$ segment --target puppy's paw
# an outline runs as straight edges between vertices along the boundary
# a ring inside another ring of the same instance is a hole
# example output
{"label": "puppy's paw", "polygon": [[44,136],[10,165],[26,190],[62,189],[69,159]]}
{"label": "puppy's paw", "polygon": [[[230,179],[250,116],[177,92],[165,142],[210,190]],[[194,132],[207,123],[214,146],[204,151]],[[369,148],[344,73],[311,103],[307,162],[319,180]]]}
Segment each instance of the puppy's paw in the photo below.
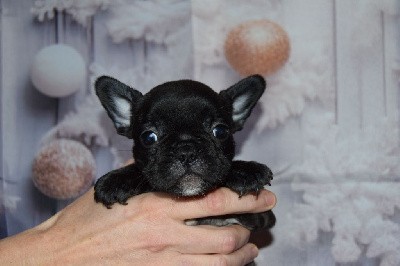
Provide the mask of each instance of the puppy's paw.
{"label": "puppy's paw", "polygon": [[263,229],[268,229],[272,228],[275,224],[276,220],[274,213],[270,210],[260,213],[231,214],[219,216],[215,216],[195,219],[185,221],[186,225],[205,225],[222,226],[226,226],[236,224],[238,224],[252,231]]}
{"label": "puppy's paw", "polygon": [[110,172],[99,179],[96,183],[94,189],[95,190],[94,194],[94,198],[96,202],[101,203],[110,209],[114,203],[119,203],[124,205],[128,204],[126,202],[131,195],[126,189],[126,184],[125,187],[122,179],[121,181],[121,176],[114,174]]}
{"label": "puppy's paw", "polygon": [[274,214],[271,210],[268,210],[268,211],[260,213],[253,214],[249,213],[245,214],[238,214],[237,217],[239,224],[252,231],[255,231],[261,229],[268,229],[272,228],[275,224],[276,222],[276,218]]}
{"label": "puppy's paw", "polygon": [[247,194],[252,193],[257,193],[267,185],[271,185],[270,182],[273,178],[273,173],[266,165],[255,162],[235,161],[234,160],[231,170],[230,174],[227,179],[226,186],[239,194],[240,197]]}
{"label": "puppy's paw", "polygon": [[95,201],[104,204],[107,208],[111,208],[111,206],[115,203],[126,205],[129,198],[133,196],[138,194],[143,193],[150,191],[150,187],[144,181],[140,171],[136,169],[135,165],[131,164],[122,168],[112,171],[106,174],[99,179],[96,183],[94,187],[95,191],[94,196]]}

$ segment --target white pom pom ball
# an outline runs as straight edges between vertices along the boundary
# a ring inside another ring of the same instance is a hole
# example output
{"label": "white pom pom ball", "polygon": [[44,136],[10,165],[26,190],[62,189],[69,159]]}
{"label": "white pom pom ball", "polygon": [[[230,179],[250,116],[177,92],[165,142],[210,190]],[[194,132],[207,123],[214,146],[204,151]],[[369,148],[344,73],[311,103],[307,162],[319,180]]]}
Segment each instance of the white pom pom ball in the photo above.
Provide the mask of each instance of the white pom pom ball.
{"label": "white pom pom ball", "polygon": [[44,194],[50,197],[58,199],[67,199],[76,197],[83,193],[93,184],[95,177],[95,161],[92,154],[87,147],[77,141],[64,139],[60,139],[43,146],[36,156],[33,163],[33,182],[38,189]]}
{"label": "white pom pom ball", "polygon": [[37,89],[44,94],[50,97],[64,97],[72,94],[79,90],[84,84],[86,76],[86,67],[85,62],[81,55],[72,47],[62,44],[54,44],[46,47],[40,50],[36,55],[33,60],[31,71],[31,78],[32,82]]}

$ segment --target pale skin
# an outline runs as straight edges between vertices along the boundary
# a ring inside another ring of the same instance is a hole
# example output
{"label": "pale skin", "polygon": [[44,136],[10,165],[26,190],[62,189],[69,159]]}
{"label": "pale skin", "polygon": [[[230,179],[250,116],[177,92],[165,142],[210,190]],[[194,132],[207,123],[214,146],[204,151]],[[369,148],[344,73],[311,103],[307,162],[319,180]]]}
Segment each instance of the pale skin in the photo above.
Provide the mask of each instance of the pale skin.
{"label": "pale skin", "polygon": [[162,193],[146,193],[131,198],[126,206],[115,204],[110,210],[93,200],[93,188],[70,205],[40,225],[17,235],[4,239],[0,241],[0,258],[2,265],[12,264],[19,265],[177,265],[244,265],[252,261],[258,255],[258,249],[254,244],[248,243],[250,232],[246,229],[238,225],[222,227],[204,226],[191,226],[185,225],[184,221],[188,219],[233,213],[253,213],[266,211],[274,207],[276,202],[275,194],[263,189],[258,196],[248,195],[238,198],[237,194],[225,188],[215,190],[204,197],[188,199],[178,199]]}

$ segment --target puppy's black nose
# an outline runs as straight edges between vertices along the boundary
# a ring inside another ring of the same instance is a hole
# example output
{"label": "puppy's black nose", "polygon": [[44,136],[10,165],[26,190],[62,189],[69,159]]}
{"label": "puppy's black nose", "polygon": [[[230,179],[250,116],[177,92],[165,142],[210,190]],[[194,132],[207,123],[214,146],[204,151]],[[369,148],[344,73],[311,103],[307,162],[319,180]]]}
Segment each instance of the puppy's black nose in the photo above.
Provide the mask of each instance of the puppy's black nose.
{"label": "puppy's black nose", "polygon": [[180,162],[186,164],[192,162],[196,159],[196,151],[194,145],[190,144],[185,144],[179,146],[176,151],[177,158],[178,158]]}

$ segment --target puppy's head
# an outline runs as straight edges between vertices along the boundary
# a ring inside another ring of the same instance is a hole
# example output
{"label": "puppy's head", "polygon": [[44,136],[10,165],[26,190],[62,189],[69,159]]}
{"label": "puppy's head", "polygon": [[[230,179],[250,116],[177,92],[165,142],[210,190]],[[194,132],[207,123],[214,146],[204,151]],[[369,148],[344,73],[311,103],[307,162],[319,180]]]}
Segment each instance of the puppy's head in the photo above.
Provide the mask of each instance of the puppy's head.
{"label": "puppy's head", "polygon": [[134,140],[133,153],[135,162],[142,171],[144,177],[155,190],[186,196],[200,195],[222,184],[227,176],[234,156],[234,142],[232,134],[236,131],[241,130],[245,121],[265,89],[265,81],[261,76],[255,75],[244,79],[227,89],[217,93],[202,83],[190,80],[184,80],[168,82],[154,88],[145,95],[113,78],[105,76],[100,77],[95,84],[96,92],[102,104],[113,121],[118,133]]}

